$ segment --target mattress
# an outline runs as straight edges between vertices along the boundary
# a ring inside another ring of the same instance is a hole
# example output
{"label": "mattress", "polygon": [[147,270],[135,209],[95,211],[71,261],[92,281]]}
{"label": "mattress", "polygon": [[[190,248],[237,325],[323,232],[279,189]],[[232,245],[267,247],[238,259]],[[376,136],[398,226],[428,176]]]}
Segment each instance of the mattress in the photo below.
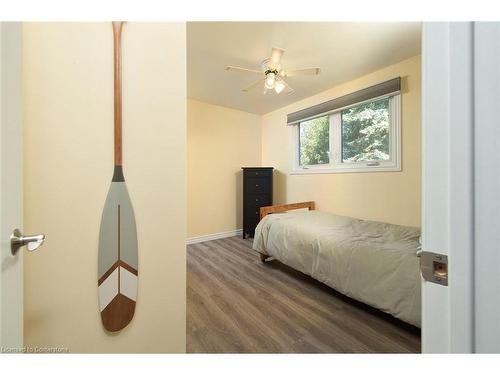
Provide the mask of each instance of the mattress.
{"label": "mattress", "polygon": [[252,248],[261,253],[272,257],[289,266],[306,274],[348,296],[381,310],[417,327],[421,327],[421,283],[418,257],[420,229],[416,228],[358,219],[317,211],[298,211],[268,215],[261,220],[256,229]]}

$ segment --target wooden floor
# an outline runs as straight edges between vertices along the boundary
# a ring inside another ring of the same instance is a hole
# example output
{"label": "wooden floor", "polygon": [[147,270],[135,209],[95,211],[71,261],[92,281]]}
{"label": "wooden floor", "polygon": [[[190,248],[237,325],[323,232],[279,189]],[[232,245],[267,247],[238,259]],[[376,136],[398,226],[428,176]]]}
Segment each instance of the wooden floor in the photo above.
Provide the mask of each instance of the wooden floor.
{"label": "wooden floor", "polygon": [[420,352],[420,331],[392,317],[346,297],[305,275],[293,270],[274,260],[263,264],[256,253],[251,249],[252,240],[244,240],[238,237],[231,237],[187,246],[187,353],[194,353],[407,353]]}

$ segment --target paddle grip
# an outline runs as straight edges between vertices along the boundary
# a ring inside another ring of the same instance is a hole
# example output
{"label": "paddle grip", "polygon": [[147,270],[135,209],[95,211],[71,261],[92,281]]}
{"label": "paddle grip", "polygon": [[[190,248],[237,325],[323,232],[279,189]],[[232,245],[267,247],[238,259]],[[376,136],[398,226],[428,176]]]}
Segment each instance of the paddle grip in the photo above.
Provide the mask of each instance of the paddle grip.
{"label": "paddle grip", "polygon": [[113,27],[114,47],[114,166],[122,166],[122,81],[121,46],[121,33],[124,22],[112,22]]}

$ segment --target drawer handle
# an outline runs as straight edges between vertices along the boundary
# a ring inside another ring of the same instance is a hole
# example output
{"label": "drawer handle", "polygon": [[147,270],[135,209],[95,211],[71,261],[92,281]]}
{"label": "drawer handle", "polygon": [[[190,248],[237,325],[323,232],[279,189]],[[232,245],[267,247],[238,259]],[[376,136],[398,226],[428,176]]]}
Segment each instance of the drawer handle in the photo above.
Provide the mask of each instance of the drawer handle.
{"label": "drawer handle", "polygon": [[257,202],[260,200],[257,198],[254,200]]}
{"label": "drawer handle", "polygon": [[255,187],[259,187],[258,183],[257,185],[256,183]]}

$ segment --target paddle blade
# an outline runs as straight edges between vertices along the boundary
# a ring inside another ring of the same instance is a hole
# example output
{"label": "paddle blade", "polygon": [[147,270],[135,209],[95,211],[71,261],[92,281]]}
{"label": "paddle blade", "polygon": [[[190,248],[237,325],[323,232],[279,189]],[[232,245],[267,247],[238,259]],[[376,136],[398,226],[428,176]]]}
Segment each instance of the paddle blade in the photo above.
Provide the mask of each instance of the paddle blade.
{"label": "paddle blade", "polygon": [[106,199],[102,215],[99,237],[98,260],[98,276],[99,302],[102,321],[106,330],[114,332],[124,328],[133,318],[137,296],[137,280],[138,270],[137,233],[134,213],[127,189],[124,181],[113,181]]}

